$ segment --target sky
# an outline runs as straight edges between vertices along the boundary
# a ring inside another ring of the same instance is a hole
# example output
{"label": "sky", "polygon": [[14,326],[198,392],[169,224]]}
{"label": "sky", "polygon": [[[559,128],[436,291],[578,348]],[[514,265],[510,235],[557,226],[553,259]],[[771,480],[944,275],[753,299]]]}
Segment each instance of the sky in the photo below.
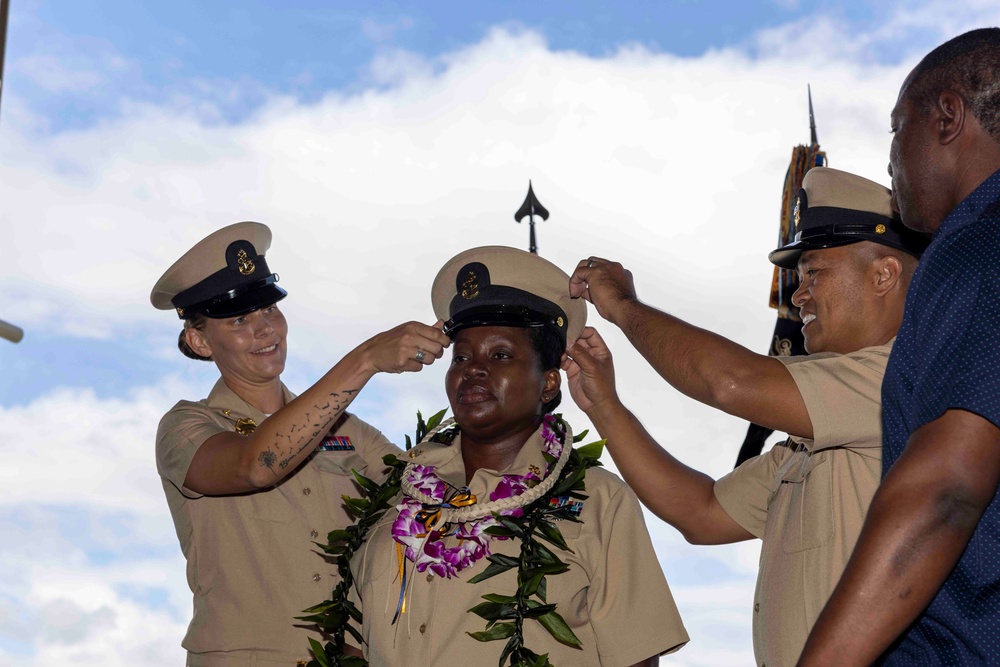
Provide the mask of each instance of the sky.
{"label": "sky", "polygon": [[[183,561],[155,468],[152,444],[158,420],[177,400],[204,398],[218,374],[211,365],[188,360],[175,349],[179,320],[149,306],[148,293],[161,273],[190,246],[220,226],[243,220],[264,221],[275,235],[267,260],[290,295],[281,305],[291,325],[285,384],[300,392],[358,343],[403,321],[431,322],[430,281],[448,258],[474,245],[527,246],[528,229],[513,220],[530,182],[552,216],[537,227],[540,254],[567,270],[592,253],[620,261],[632,271],[642,300],[756,350],[766,351],[775,318],[767,303],[782,184],[792,146],[809,140],[806,86],[812,87],[819,138],[831,165],[887,184],[888,115],[905,74],[930,48],[966,30],[1000,23],[993,0],[886,2],[544,2],[442,3],[264,1],[140,3],[117,0],[12,0],[0,123],[0,318],[26,330],[21,344],[0,343],[0,667],[179,665],[191,604]],[[693,642],[661,664],[695,666],[750,665],[752,600],[759,548],[754,542],[724,547],[694,547],[651,515],[649,530]],[[688,400],[666,386],[618,332],[591,308],[590,317],[615,352],[620,395],[659,441],[684,462],[717,477],[731,470],[746,424]],[[443,363],[416,374],[375,378],[351,409],[397,441],[412,431],[416,413],[444,408]],[[567,398],[563,411],[578,432],[589,425]]]}

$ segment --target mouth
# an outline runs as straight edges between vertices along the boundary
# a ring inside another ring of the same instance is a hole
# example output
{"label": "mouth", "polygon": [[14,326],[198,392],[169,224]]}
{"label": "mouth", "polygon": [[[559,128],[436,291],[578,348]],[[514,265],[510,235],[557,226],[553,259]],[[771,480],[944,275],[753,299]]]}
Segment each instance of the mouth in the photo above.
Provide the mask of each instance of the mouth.
{"label": "mouth", "polygon": [[812,313],[801,313],[800,315],[801,321],[802,319],[803,328],[812,321],[816,319],[816,315]]}
{"label": "mouth", "polygon": [[278,348],[278,344],[273,344],[255,351],[252,351],[251,354],[258,355],[262,355],[269,354],[275,352]]}
{"label": "mouth", "polygon": [[477,384],[466,384],[459,387],[457,397],[459,405],[470,405],[485,402],[493,399],[492,393],[485,385]]}

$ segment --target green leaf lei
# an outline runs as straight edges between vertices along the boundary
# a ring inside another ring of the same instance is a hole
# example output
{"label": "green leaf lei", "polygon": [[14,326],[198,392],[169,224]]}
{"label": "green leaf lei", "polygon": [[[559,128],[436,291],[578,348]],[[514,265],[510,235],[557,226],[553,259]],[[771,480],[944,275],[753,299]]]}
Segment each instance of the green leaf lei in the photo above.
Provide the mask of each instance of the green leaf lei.
{"label": "green leaf lei", "polygon": [[[517,567],[518,587],[512,596],[492,594],[482,596],[485,601],[468,610],[486,620],[486,629],[468,635],[481,642],[508,639],[498,665],[502,667],[509,661],[510,667],[552,667],[547,654],[540,655],[524,646],[523,627],[525,620],[538,621],[555,640],[577,648],[582,644],[553,605],[546,601],[547,577],[568,571],[569,567],[537,537],[564,551],[570,551],[554,520],[580,522],[566,506],[550,507],[552,498],[563,496],[584,501],[586,469],[602,465],[599,460],[605,442],[601,440],[572,450],[569,459],[551,490],[532,503],[523,507],[523,517],[495,516],[499,524],[486,530],[491,536],[521,539],[519,557],[496,554],[486,556],[491,565],[467,581],[472,585]],[[364,543],[368,532],[393,505],[391,501],[399,494],[405,463],[390,454],[382,460],[392,470],[382,485],[352,471],[362,490],[363,498],[343,497],[356,524],[328,533],[328,544],[315,543],[333,557],[341,577],[328,600],[305,610],[300,620],[316,623],[330,639],[324,646],[314,639],[309,640],[314,658],[307,667],[366,667],[367,660],[344,654],[347,632],[361,645],[361,633],[350,622],[362,623],[362,614],[348,598],[354,581],[350,566],[350,559]],[[416,443],[422,442],[427,434],[440,424],[447,410],[442,410],[425,421],[417,412]],[[432,440],[447,441],[458,433],[450,429],[436,434]],[[559,434],[565,436],[567,429],[561,415],[555,415]],[[581,441],[588,432],[584,431],[573,438],[574,443]],[[406,450],[412,448],[412,440],[406,435]]]}

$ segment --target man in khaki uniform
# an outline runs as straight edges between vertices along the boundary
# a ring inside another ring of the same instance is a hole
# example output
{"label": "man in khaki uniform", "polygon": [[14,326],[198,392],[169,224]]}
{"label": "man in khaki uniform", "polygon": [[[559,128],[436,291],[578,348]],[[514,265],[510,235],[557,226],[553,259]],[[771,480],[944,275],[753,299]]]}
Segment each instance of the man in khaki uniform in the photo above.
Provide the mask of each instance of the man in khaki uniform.
{"label": "man in khaki uniform", "polygon": [[620,326],[633,344],[671,385],[692,398],[734,415],[790,434],[789,439],[717,481],[678,462],[657,444],[616,396],[610,353],[597,333],[590,329],[568,353],[572,359],[567,365],[575,398],[604,437],[623,476],[652,511],[679,529],[690,542],[701,544],[731,543],[756,537],[763,540],[760,570],[754,606],[754,646],[757,665],[794,665],[811,628],[847,562],[880,477],[880,386],[892,343],[901,320],[907,286],[927,239],[903,227],[891,211],[889,191],[874,182],[827,167],[809,170],[799,194],[796,241],[769,254],[773,263],[798,270],[801,283],[792,300],[801,312],[807,357],[778,358],[763,356],[638,302],[629,273],[619,265],[595,257],[581,262],[571,281],[571,292],[592,302],[603,317]]}
{"label": "man in khaki uniform", "polygon": [[186,563],[195,612],[183,645],[188,651],[187,665],[194,667],[302,666],[310,659],[308,638],[322,639],[316,627],[294,620],[303,610],[325,598],[337,581],[337,573],[313,543],[349,523],[340,495],[358,495],[349,471],[353,468],[376,476],[383,467],[381,456],[400,452],[375,429],[344,411],[357,393],[377,371],[416,371],[440,357],[448,340],[439,329],[413,322],[378,335],[349,353],[314,385],[297,398],[279,380],[285,364],[287,323],[275,304],[285,296],[263,258],[272,238],[266,226],[248,222],[228,226],[205,238],[168,269],[153,289],[150,301],[159,309],[174,309],[184,322],[178,345],[186,356],[213,361],[222,375],[205,401],[180,401],[161,419],[156,440],[157,465]]}

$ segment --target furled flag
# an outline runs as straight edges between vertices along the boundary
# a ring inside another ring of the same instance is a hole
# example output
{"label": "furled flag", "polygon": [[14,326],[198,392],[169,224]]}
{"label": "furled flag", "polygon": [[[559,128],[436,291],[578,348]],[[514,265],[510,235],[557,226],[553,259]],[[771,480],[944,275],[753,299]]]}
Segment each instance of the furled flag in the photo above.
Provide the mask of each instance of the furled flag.
{"label": "furled flag", "polygon": [[[768,352],[769,356],[792,356],[805,354],[800,320],[797,310],[791,303],[791,298],[798,286],[797,273],[775,266],[773,275],[769,305],[777,310],[777,321]],[[826,155],[820,148],[817,138],[811,95],[811,90],[807,88],[808,92],[811,144],[794,146],[783,189],[777,248],[792,242],[795,234],[794,210],[799,190],[806,172],[814,166],[826,166]],[[751,422],[737,458],[736,466],[761,453],[766,440],[772,434],[773,430]]]}

